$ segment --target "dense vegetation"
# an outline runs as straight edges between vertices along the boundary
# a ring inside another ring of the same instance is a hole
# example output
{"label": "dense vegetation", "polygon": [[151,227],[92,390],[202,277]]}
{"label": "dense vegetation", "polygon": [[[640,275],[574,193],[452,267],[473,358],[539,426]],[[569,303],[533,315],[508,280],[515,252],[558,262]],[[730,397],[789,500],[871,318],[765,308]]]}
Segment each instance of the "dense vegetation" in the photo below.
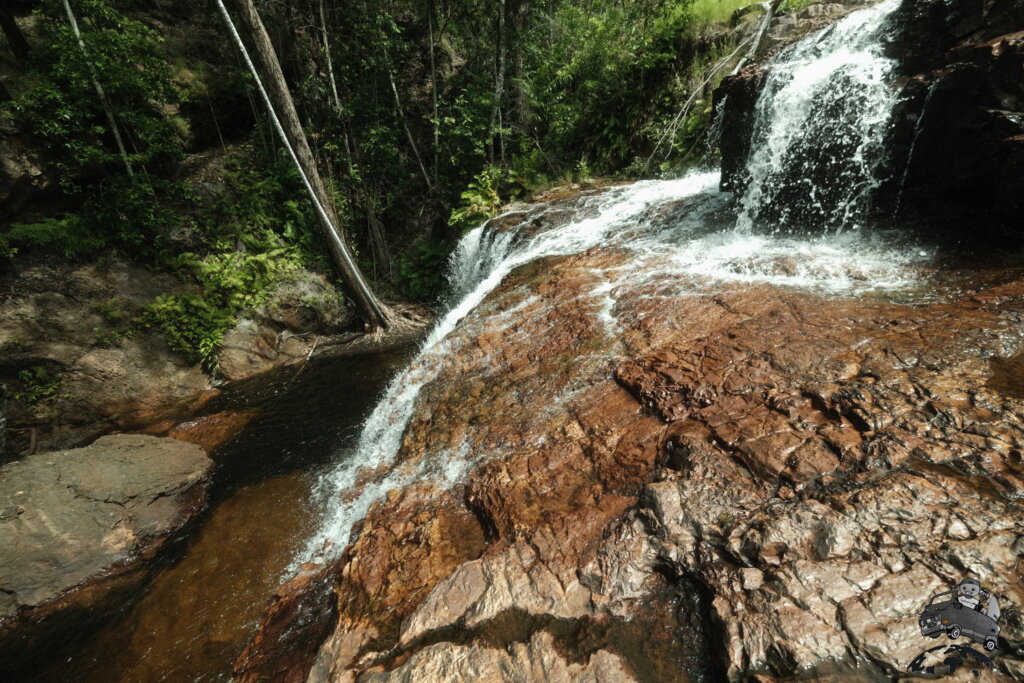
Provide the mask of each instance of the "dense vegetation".
{"label": "dense vegetation", "polygon": [[[443,265],[454,239],[504,202],[549,184],[610,175],[636,176],[676,170],[703,157],[710,109],[708,67],[733,50],[735,39],[723,22],[743,2],[699,0],[357,0],[261,0],[256,3],[268,28],[315,154],[359,262],[378,290],[427,302],[443,289]],[[61,0],[42,0],[19,5],[20,38],[10,33],[0,49],[1,116],[43,149],[58,180],[59,198],[0,223],[0,259],[9,263],[39,250],[71,259],[92,259],[112,251],[156,267],[176,270],[202,284],[202,293],[157,299],[141,323],[161,326],[172,346],[211,366],[220,336],[238,312],[256,303],[276,280],[298,267],[330,270],[323,243],[301,186],[278,142],[211,1],[145,2],[138,0],[71,0],[85,47],[79,45]]]}

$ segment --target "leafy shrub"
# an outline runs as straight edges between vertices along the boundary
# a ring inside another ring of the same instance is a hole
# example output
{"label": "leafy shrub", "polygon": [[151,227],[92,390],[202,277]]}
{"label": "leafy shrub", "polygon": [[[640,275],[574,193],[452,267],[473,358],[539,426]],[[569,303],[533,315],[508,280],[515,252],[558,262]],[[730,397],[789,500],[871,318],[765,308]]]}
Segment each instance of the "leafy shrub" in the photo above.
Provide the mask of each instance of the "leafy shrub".
{"label": "leafy shrub", "polygon": [[29,406],[33,406],[42,402],[56,399],[61,377],[53,375],[44,367],[37,366],[20,371],[18,376],[23,385],[21,391],[13,393],[15,399]]}
{"label": "leafy shrub", "polygon": [[234,316],[224,309],[212,303],[201,295],[187,293],[161,296],[147,306],[141,322],[147,326],[155,326],[162,331],[170,348],[185,355],[192,363],[201,363],[208,372],[215,372],[217,368],[216,358],[224,333],[234,322]]}
{"label": "leafy shrub", "polygon": [[107,243],[106,237],[93,231],[90,225],[77,214],[67,214],[59,218],[48,218],[35,223],[22,223],[13,225],[7,232],[0,234],[0,249],[7,257],[13,257],[20,250],[44,250],[61,254],[66,258],[95,254],[104,248]]}
{"label": "leafy shrub", "polygon": [[158,50],[160,35],[142,23],[128,18],[120,10],[125,0],[78,0],[74,3],[88,56],[81,51],[60,2],[44,2],[39,12],[45,34],[32,51],[34,84],[17,98],[14,107],[24,126],[42,141],[53,158],[61,186],[69,195],[81,192],[83,177],[104,169],[120,174],[122,164],[105,112],[94,88],[93,74],[104,90],[107,102],[124,133],[130,161],[139,170],[148,166],[150,171],[181,156],[180,145],[173,126],[161,109],[179,101],[179,93],[171,81],[169,66]]}
{"label": "leafy shrub", "polygon": [[425,240],[416,243],[400,255],[398,267],[397,284],[401,292],[408,297],[421,301],[434,301],[443,294],[447,285],[446,275],[447,261],[451,250],[449,245],[443,242],[434,240]]}
{"label": "leafy shrub", "polygon": [[134,183],[124,176],[114,176],[93,186],[78,210],[32,223],[18,223],[0,235],[0,252],[11,258],[20,250],[55,252],[69,259],[88,257],[113,249],[158,263],[167,256],[170,231],[181,222],[174,205],[190,197],[190,190],[186,184],[154,178],[138,178]]}
{"label": "leafy shrub", "polygon": [[262,303],[276,285],[300,267],[322,265],[325,253],[307,203],[296,201],[298,179],[291,168],[277,159],[264,166],[248,149],[227,161],[225,178],[226,190],[219,200],[197,217],[204,250],[181,254],[166,263],[200,284],[200,292],[165,295],[147,305],[140,323],[163,331],[171,349],[180,352],[212,373],[217,372],[217,356],[223,336],[234,324],[239,313]]}
{"label": "leafy shrub", "polygon": [[215,373],[217,369],[216,357],[224,334],[235,322],[238,313],[261,303],[269,293],[271,288],[300,265],[295,250],[288,246],[253,253],[239,252],[209,254],[201,260],[186,254],[181,260],[183,265],[187,265],[202,286],[201,294],[186,293],[161,296],[146,306],[141,321],[143,325],[157,327],[163,332],[171,349],[182,353],[192,362],[200,362],[208,372]]}
{"label": "leafy shrub", "polygon": [[498,190],[503,174],[501,170],[495,167],[488,167],[474,178],[460,195],[462,202],[451,214],[449,220],[450,225],[459,227],[465,230],[473,227],[481,221],[494,216],[502,203]]}

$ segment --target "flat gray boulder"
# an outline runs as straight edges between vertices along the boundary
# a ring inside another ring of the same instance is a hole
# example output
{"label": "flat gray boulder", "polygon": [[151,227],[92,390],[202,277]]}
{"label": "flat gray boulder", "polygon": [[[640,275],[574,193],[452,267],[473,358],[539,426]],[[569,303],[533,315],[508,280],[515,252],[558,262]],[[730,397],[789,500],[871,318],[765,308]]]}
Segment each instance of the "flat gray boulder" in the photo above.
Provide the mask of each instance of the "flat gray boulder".
{"label": "flat gray boulder", "polygon": [[212,462],[200,447],[179,440],[140,435],[114,435],[101,438],[87,447],[32,456],[0,467],[0,651],[14,649],[23,651],[42,636],[30,627],[43,620],[56,627],[62,622],[55,615],[102,609],[112,594],[137,584],[144,575],[144,565],[163,543],[204,508]]}

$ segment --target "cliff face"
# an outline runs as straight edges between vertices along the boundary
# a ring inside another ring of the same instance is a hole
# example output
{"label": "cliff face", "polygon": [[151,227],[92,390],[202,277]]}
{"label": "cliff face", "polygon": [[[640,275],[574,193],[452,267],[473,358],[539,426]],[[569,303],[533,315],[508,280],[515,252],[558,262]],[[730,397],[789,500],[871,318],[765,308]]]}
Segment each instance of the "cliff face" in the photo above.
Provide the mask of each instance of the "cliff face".
{"label": "cliff face", "polygon": [[[1024,32],[1024,1],[1012,0],[946,3],[936,0],[906,0],[892,19],[888,50],[899,63],[901,102],[892,116],[890,137],[883,175],[886,179],[876,198],[879,216],[897,214],[902,222],[918,224],[923,232],[962,240],[969,230],[970,240],[1020,239],[1024,209]],[[721,119],[723,167],[722,189],[741,191],[746,183],[744,168],[749,152],[754,107],[763,84],[763,69],[756,65],[725,81],[716,93],[716,101],[727,100]]]}

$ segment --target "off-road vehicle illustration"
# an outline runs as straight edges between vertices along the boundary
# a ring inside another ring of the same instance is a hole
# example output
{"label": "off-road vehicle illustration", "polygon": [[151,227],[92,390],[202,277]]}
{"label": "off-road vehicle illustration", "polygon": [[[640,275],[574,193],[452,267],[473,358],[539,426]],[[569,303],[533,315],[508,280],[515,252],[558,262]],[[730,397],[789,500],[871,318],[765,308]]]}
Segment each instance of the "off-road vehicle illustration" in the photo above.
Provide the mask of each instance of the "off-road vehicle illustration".
{"label": "off-road vehicle illustration", "polygon": [[[922,635],[938,638],[943,632],[951,639],[956,639],[963,635],[984,646],[986,652],[996,649],[1000,629],[998,622],[1000,611],[995,596],[983,589],[975,579],[965,579],[958,584],[954,590],[942,592],[933,596],[920,615],[919,620]],[[987,599],[987,604],[983,605],[979,595]]]}

